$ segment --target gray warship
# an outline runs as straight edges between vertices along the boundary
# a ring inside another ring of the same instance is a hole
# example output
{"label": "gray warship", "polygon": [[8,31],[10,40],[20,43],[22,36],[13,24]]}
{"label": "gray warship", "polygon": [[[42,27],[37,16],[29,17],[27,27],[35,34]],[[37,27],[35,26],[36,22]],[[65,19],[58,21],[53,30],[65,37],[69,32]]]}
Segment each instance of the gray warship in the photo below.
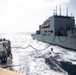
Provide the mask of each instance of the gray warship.
{"label": "gray warship", "polygon": [[45,19],[47,20],[42,23],[44,24],[39,25],[39,30],[37,30],[35,34],[31,34],[31,37],[32,35],[33,39],[36,39],[43,42],[51,44],[60,46],[64,48],[66,48],[72,50],[76,50],[76,31],[75,20],[73,16],[71,15],[72,16],[68,16],[68,11],[67,9],[66,16],[61,15],[61,9],[60,8],[60,13],[58,16],[57,13],[57,9],[56,7],[56,11],[53,16],[52,16],[47,19]]}

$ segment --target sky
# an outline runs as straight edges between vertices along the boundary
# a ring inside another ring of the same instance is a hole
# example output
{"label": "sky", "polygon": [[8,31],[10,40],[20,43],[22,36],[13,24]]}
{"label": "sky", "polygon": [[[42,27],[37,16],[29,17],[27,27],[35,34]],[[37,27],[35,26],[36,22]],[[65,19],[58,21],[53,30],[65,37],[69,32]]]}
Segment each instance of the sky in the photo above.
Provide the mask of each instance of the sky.
{"label": "sky", "polygon": [[8,33],[23,32],[34,32],[39,29],[39,25],[41,24],[48,18],[54,14],[54,11],[56,8],[57,5],[57,14],[59,14],[59,9],[61,4],[62,11],[61,9],[62,12],[62,15],[66,15],[66,9],[68,6],[68,12],[69,10],[68,14],[71,15],[72,12],[73,16],[76,16],[76,5],[75,7],[76,0],[0,0],[0,33]]}

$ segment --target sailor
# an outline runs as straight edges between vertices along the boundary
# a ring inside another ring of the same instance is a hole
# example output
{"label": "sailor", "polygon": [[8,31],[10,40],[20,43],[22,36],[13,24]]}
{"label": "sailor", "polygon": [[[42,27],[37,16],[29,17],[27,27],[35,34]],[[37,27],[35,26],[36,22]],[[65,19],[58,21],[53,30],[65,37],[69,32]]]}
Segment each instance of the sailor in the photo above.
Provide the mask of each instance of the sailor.
{"label": "sailor", "polygon": [[54,53],[53,48],[51,48],[51,53]]}
{"label": "sailor", "polygon": [[51,56],[54,57],[55,55],[53,48],[51,48]]}

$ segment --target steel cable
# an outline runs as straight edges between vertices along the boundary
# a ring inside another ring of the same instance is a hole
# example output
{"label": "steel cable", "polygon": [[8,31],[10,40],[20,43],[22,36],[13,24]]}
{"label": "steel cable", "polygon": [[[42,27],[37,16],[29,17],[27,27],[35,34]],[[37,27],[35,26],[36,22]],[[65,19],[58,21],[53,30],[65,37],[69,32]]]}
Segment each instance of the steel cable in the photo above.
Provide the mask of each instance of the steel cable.
{"label": "steel cable", "polygon": [[67,38],[67,35],[65,39],[65,40],[62,41],[60,38],[60,36],[58,36],[60,42],[62,43],[66,42]]}

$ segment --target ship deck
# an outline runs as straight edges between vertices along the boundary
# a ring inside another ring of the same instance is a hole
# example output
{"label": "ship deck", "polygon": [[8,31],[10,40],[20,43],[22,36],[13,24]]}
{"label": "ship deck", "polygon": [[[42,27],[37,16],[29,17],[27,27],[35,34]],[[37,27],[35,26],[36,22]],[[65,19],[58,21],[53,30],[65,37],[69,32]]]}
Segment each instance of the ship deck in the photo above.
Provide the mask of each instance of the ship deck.
{"label": "ship deck", "polygon": [[19,73],[18,73],[8,70],[1,68],[0,69],[0,75],[23,75]]}

